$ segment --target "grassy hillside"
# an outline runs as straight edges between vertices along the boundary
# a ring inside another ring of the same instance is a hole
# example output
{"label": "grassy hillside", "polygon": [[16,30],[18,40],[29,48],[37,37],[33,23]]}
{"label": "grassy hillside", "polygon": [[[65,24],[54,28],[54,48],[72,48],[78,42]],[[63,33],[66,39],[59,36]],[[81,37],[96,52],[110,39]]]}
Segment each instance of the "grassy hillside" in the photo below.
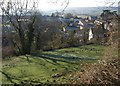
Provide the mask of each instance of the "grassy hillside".
{"label": "grassy hillside", "polygon": [[95,62],[102,57],[104,53],[104,48],[106,47],[102,46],[89,45],[87,46],[75,47],[71,48],[67,48],[51,51],[44,52],[40,52],[37,54],[30,56],[29,55],[25,56],[14,57],[7,59],[3,61],[3,71],[2,69],[3,77],[3,84],[18,83],[32,83],[36,84],[43,83],[64,83],[63,80],[65,81],[67,77],[66,76],[72,72],[73,72],[80,69],[86,64],[92,63]]}
{"label": "grassy hillside", "polygon": [[97,62],[93,64],[87,65],[83,67],[82,66],[82,71],[80,70],[76,71],[72,73],[67,76],[68,78],[68,82],[70,82],[70,84],[85,84],[94,85],[98,84],[102,86],[119,86],[120,84],[120,80],[119,76],[120,76],[119,72],[120,66],[119,62],[120,60],[118,56],[118,45],[114,44],[110,46],[105,49],[105,53],[102,59]]}

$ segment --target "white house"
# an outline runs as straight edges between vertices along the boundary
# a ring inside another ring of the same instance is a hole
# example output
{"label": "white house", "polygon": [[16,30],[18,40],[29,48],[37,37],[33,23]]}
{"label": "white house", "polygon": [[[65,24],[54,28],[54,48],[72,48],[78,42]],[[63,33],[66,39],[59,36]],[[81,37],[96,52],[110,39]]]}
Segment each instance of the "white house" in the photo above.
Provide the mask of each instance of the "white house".
{"label": "white house", "polygon": [[93,33],[91,27],[89,30],[89,35],[88,40],[91,40],[93,37]]}
{"label": "white house", "polygon": [[105,24],[104,22],[104,29],[109,30],[110,30],[110,28],[112,25],[112,23],[110,23],[106,22]]}
{"label": "white house", "polygon": [[64,33],[66,30],[66,28],[64,26],[63,29]]}
{"label": "white house", "polygon": [[80,30],[82,30],[84,26],[83,22],[79,21],[78,24],[80,28]]}
{"label": "white house", "polygon": [[83,28],[83,26],[80,26],[80,30],[84,29]]}

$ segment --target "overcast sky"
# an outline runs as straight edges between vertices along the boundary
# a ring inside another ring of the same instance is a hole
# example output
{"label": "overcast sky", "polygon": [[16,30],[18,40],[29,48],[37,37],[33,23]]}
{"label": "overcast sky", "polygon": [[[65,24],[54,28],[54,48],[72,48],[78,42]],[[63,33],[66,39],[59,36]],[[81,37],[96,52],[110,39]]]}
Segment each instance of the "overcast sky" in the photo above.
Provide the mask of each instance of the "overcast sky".
{"label": "overcast sky", "polygon": [[[60,8],[64,9],[66,5],[64,1],[69,1],[69,3],[68,7],[97,7],[104,6],[108,6],[111,4],[109,3],[116,2],[114,6],[118,6],[116,5],[119,0],[34,0],[35,1],[39,1],[38,4],[38,9],[41,11],[56,10],[58,10]],[[19,1],[25,2],[27,0],[18,0]],[[16,1],[18,1],[16,0],[12,0],[13,2]],[[0,13],[1,15],[1,11],[0,9]],[[58,1],[57,2],[57,3],[54,2]],[[32,1],[33,1],[33,0],[29,0]],[[6,1],[8,0],[4,0]]]}
{"label": "overcast sky", "polygon": [[[105,6],[109,6],[111,2],[116,2],[114,1],[118,2],[120,0],[69,0],[69,3],[68,7],[92,7]],[[60,8],[64,8],[66,4],[64,3],[62,6],[62,2],[66,0],[40,0],[39,3],[39,9],[44,10],[42,11],[48,10],[52,10],[50,9],[54,10]],[[56,4],[55,1],[58,1]]]}

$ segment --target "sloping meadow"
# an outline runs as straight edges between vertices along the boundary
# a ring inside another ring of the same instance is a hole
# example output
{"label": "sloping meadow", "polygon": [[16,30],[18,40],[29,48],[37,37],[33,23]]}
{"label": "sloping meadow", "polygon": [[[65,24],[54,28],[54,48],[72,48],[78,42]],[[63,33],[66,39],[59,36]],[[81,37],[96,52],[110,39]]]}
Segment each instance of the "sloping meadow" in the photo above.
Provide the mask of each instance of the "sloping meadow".
{"label": "sloping meadow", "polygon": [[[67,48],[51,51],[40,52],[37,54],[23,56],[13,57],[7,59],[3,61],[3,67],[2,72],[3,80],[3,84],[10,84],[19,83],[17,84],[26,83],[38,84],[45,83],[57,83],[61,84],[66,82],[67,78],[68,78],[67,75],[71,74],[71,73],[81,69],[84,65],[93,63],[100,59],[103,55],[104,54],[104,50],[105,46],[95,45],[86,45],[88,46],[75,47]],[[64,80],[65,82],[62,81]]]}

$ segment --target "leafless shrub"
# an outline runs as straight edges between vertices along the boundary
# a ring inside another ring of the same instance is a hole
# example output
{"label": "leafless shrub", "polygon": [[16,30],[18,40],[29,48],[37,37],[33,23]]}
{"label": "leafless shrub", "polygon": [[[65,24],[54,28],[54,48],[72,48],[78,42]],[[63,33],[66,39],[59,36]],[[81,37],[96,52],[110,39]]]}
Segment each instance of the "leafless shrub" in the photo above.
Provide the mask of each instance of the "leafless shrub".
{"label": "leafless shrub", "polygon": [[2,56],[4,60],[5,57],[9,57],[15,54],[15,52],[14,47],[10,46],[5,46],[7,47],[3,47],[2,50]]}

